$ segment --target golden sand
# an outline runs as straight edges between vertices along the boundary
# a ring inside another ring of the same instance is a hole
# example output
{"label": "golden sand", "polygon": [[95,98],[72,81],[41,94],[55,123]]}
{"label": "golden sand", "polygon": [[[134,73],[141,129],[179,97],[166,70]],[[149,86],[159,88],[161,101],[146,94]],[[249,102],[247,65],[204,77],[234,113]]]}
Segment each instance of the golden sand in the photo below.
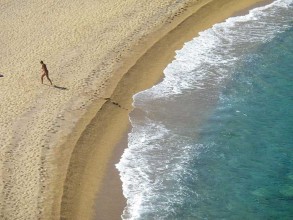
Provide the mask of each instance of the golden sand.
{"label": "golden sand", "polygon": [[[128,114],[131,110],[131,98],[133,94],[152,85],[159,80],[166,65],[172,59],[174,51],[200,31],[230,16],[235,12],[262,1],[258,0],[240,0],[236,2],[232,0],[184,0],[180,1],[166,0],[151,1],[119,0],[112,1],[100,0],[29,1],[3,0],[0,4],[0,71],[4,76],[0,78],[0,200],[0,219],[60,219],[60,215],[67,219],[88,219],[92,218],[96,194],[101,196],[107,179],[107,172],[116,160],[113,156],[118,143],[128,127]],[[40,59],[47,64],[54,87],[40,83]],[[122,211],[120,205],[115,216],[107,219],[116,219]],[[104,219],[97,209],[97,219]],[[118,201],[123,204],[123,198]]]}

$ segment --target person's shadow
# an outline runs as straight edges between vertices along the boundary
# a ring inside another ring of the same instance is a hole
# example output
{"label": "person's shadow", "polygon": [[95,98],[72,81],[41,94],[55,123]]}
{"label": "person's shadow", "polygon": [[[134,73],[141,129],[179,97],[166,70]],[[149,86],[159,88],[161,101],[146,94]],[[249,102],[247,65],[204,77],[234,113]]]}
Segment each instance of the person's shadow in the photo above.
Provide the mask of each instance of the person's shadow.
{"label": "person's shadow", "polygon": [[54,88],[62,90],[68,90],[68,88],[55,85],[54,84]]}

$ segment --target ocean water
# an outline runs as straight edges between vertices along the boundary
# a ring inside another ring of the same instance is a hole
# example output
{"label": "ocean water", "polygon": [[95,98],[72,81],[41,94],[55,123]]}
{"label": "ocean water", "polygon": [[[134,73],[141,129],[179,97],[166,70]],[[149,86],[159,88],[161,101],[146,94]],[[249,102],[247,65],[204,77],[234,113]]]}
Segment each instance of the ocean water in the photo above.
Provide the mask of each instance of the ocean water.
{"label": "ocean water", "polygon": [[168,65],[164,72],[165,76],[162,82],[147,90],[134,95],[134,110],[130,115],[132,129],[128,136],[128,147],[117,165],[123,184],[123,192],[128,202],[122,215],[122,219],[234,219],[293,219],[293,0],[278,0],[269,5],[251,10],[248,15],[230,18],[201,33],[177,52],[174,61]]}

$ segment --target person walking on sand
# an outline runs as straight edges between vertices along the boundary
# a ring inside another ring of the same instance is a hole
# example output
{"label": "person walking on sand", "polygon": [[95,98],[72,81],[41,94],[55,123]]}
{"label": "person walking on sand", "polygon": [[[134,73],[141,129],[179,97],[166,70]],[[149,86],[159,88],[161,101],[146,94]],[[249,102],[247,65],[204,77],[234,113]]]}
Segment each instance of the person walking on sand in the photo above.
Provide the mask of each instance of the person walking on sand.
{"label": "person walking on sand", "polygon": [[51,79],[49,77],[49,73],[45,63],[42,61],[40,61],[40,62],[42,66],[42,70],[43,74],[42,73],[41,79],[42,85],[43,83],[43,79],[46,75],[46,77],[49,81],[51,84],[52,85],[53,85]]}

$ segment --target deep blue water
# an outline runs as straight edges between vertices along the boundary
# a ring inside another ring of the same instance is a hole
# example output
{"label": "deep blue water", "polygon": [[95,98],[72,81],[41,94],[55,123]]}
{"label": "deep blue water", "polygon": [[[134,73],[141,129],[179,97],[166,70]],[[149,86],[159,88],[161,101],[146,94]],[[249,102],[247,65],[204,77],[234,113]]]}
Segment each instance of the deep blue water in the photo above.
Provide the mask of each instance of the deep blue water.
{"label": "deep blue water", "polygon": [[185,44],[181,50],[177,51],[175,59],[164,71],[165,77],[161,83],[134,96],[134,111],[129,115],[133,129],[128,136],[128,147],[117,165],[123,184],[123,192],[128,201],[122,219],[179,219],[242,219],[293,219],[293,0],[277,0],[273,4],[251,11],[248,15],[231,18],[201,33],[200,36]]}

